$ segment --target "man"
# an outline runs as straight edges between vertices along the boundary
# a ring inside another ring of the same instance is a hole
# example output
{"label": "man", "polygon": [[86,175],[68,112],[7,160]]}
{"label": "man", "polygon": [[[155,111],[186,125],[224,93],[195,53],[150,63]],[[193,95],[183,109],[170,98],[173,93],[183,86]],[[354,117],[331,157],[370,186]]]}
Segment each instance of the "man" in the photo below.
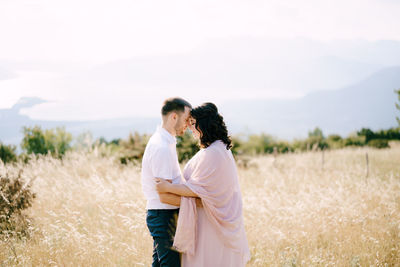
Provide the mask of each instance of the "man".
{"label": "man", "polygon": [[181,173],[176,151],[176,141],[175,137],[183,135],[187,128],[191,107],[190,103],[180,98],[171,98],[166,100],[163,104],[161,112],[162,116],[162,125],[160,125],[150,139],[145,150],[142,162],[142,188],[147,201],[146,209],[147,211],[147,216],[146,220],[148,228],[153,239],[153,267],[161,266],[180,267],[180,256],[178,252],[172,248],[173,240],[175,234],[176,224],[178,213],[179,203],[175,206],[162,203],[156,188],[156,182],[155,177],[164,179],[175,184],[181,182]]}

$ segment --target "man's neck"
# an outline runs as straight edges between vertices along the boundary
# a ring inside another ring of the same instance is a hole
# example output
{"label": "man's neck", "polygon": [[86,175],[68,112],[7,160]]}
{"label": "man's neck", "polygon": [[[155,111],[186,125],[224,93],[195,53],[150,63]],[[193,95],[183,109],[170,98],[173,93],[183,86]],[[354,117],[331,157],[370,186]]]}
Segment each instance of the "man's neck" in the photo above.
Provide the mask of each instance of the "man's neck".
{"label": "man's neck", "polygon": [[167,131],[174,137],[176,137],[176,132],[172,127],[168,127],[166,124],[162,123],[162,128],[163,128]]}

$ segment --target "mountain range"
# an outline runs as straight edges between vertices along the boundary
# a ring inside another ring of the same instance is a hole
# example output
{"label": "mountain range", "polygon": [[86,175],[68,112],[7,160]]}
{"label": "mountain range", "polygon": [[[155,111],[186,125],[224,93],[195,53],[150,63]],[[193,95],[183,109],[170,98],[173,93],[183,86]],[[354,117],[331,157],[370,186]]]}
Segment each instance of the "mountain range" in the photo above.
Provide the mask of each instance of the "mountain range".
{"label": "mountain range", "polygon": [[400,66],[383,69],[355,84],[336,90],[323,90],[310,93],[304,97],[290,100],[242,100],[229,103],[223,108],[227,118],[235,128],[235,132],[246,130],[253,133],[264,132],[284,138],[303,137],[307,135],[308,131],[316,127],[320,127],[324,133],[346,135],[363,127],[375,130],[388,128],[396,126],[396,114],[400,117],[400,112],[395,107],[397,97],[394,90],[400,89]]}
{"label": "mountain range", "polygon": [[[316,127],[321,128],[325,134],[336,134],[345,135],[365,127],[375,130],[393,127],[397,125],[396,119],[400,112],[394,107],[397,100],[394,90],[400,88],[400,66],[395,66],[382,69],[357,83],[334,90],[325,90],[315,91],[299,98],[293,99],[254,99],[250,98],[241,100],[228,101],[220,105],[219,110],[225,118],[231,134],[267,133],[282,139],[288,139],[305,137],[309,131]],[[151,133],[160,122],[160,118],[152,117],[136,117],[89,121],[56,121],[34,120],[27,116],[20,113],[21,109],[28,108],[47,101],[38,98],[26,97],[20,99],[11,109],[0,109],[0,141],[4,143],[19,144],[22,138],[22,126],[40,125],[44,128],[51,128],[63,126],[75,136],[88,131],[92,133],[94,138],[103,137],[109,140],[116,138],[125,138],[130,132]]]}

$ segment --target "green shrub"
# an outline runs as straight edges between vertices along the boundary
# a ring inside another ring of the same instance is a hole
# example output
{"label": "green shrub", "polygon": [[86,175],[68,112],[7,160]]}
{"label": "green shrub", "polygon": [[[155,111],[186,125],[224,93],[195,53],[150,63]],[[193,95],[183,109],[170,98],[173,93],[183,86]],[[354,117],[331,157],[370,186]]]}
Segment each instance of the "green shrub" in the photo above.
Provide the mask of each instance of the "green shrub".
{"label": "green shrub", "polygon": [[241,152],[242,154],[255,155],[266,153],[272,153],[274,146],[275,141],[273,137],[269,135],[262,133],[264,134],[257,135],[253,134],[253,135],[248,136],[247,140],[243,141],[241,144]]}
{"label": "green shrub", "polygon": [[143,156],[146,145],[149,139],[149,135],[140,135],[139,133],[135,132],[134,134],[130,133],[127,140],[119,140],[119,145],[121,146],[120,151],[120,162],[123,164],[127,164],[128,162],[132,162],[137,163],[141,161]]}
{"label": "green shrub", "polygon": [[5,145],[1,143],[0,144],[0,160],[4,163],[14,162],[17,160],[16,151],[16,147],[11,145]]}
{"label": "green shrub", "polygon": [[386,139],[373,139],[368,142],[368,146],[378,148],[387,148],[389,147],[388,140]]}
{"label": "green shrub", "polygon": [[177,139],[177,153],[179,162],[182,162],[187,161],[195,155],[199,150],[199,145],[198,141],[193,138],[191,133],[187,132],[182,136],[178,136]]}
{"label": "green shrub", "polygon": [[293,148],[292,147],[288,142],[284,141],[279,141],[274,144],[274,149],[276,149],[276,152],[280,153],[284,153],[293,152]]}
{"label": "green shrub", "polygon": [[331,134],[333,135],[329,135],[327,139],[333,142],[338,142],[342,141],[342,137],[341,136],[336,134]]}
{"label": "green shrub", "polygon": [[330,149],[336,149],[343,148],[344,146],[344,141],[340,135],[332,134],[333,135],[329,135],[326,140],[327,144]]}
{"label": "green shrub", "polygon": [[308,138],[304,141],[307,145],[307,150],[315,150],[320,149],[322,150],[328,148],[328,143],[327,143],[325,138],[321,129],[317,127],[313,131],[309,131],[308,136]]}
{"label": "green shrub", "polygon": [[350,136],[345,139],[344,140],[344,145],[347,146],[364,146],[366,144],[365,137],[366,136]]}
{"label": "green shrub", "polygon": [[236,156],[243,154],[243,141],[237,136],[233,136],[232,139],[232,146],[231,150],[233,155]]}
{"label": "green shrub", "polygon": [[27,208],[31,207],[33,200],[36,195],[31,192],[30,184],[25,184],[21,176],[22,170],[16,175],[7,174],[3,177],[0,173],[0,232],[2,236],[18,236],[20,237],[28,234],[29,219],[24,212]]}
{"label": "green shrub", "polygon": [[297,152],[301,151],[305,151],[309,149],[309,144],[308,144],[303,140],[295,139],[292,143],[292,149]]}

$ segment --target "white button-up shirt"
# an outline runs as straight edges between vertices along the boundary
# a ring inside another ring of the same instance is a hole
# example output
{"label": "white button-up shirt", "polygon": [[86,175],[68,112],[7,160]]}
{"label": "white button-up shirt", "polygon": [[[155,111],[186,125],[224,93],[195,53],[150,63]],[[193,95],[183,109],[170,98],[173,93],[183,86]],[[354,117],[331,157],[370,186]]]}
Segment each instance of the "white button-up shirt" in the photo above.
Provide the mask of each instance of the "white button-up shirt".
{"label": "white button-up shirt", "polygon": [[156,131],[151,137],[146,147],[142,161],[142,170],[141,174],[142,188],[144,194],[147,201],[146,209],[177,209],[178,207],[172,205],[161,203],[155,187],[155,177],[172,180],[172,183],[177,184],[181,182],[181,172],[177,156],[176,147],[176,139],[166,130],[160,126],[158,126]]}

